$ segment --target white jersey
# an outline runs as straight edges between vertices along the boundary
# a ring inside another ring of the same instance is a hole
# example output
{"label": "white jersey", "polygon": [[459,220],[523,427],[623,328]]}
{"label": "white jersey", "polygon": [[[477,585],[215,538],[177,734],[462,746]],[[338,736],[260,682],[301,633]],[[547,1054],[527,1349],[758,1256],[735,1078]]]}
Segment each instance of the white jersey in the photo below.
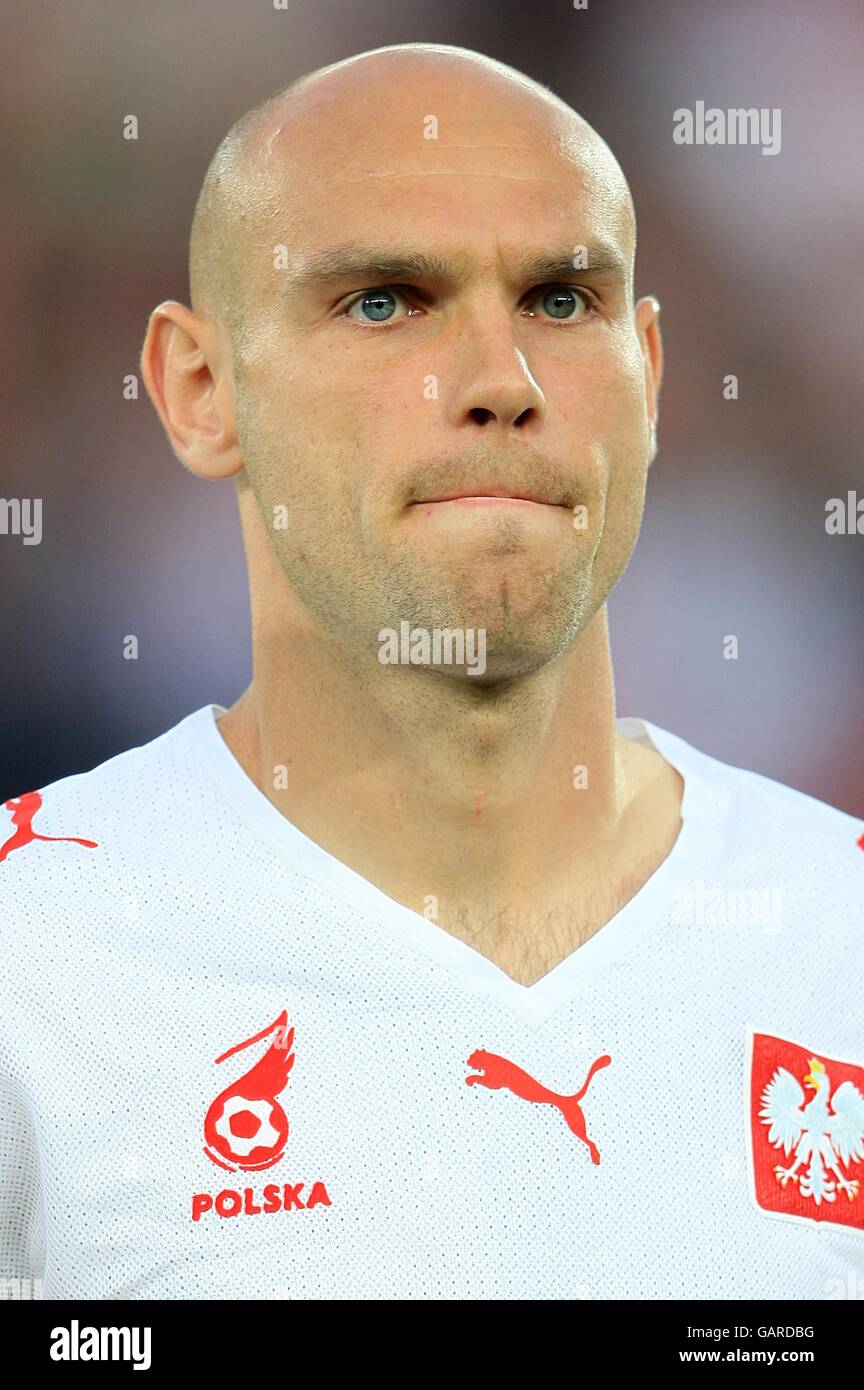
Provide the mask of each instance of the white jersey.
{"label": "white jersey", "polygon": [[619,718],[619,733],[655,747],[684,777],[683,825],[669,857],[606,925],[535,984],[525,987],[432,920],[398,903],[303,834],[258,790],[226,747],[208,704],[153,741],[0,806],[0,1276],[11,1296],[81,1299],[820,1299],[864,1296],[864,855],[855,818],[763,776],[722,763],[644,719]]}

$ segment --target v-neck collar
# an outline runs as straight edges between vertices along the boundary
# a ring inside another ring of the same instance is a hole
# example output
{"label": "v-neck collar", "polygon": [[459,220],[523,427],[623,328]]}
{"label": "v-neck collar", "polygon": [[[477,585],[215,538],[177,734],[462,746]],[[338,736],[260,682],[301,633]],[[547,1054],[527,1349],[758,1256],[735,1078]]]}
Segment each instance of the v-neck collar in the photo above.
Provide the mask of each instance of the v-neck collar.
{"label": "v-neck collar", "polygon": [[362,909],[403,943],[451,971],[467,989],[505,1005],[530,1027],[537,1029],[563,1004],[590,986],[597,977],[628,952],[652,925],[668,913],[676,889],[692,882],[706,859],[714,828],[710,805],[710,794],[700,762],[705,758],[682,739],[642,718],[620,717],[615,720],[618,733],[654,747],[681,776],[684,783],[679,834],[669,854],[635,894],[599,930],[532,985],[522,985],[470,945],[394,899],[315,842],[284,816],[248,776],[218,731],[216,718],[227,711],[219,704],[209,704],[190,714],[178,726],[206,762],[217,786],[234,811],[282,857],[288,859],[295,868],[328,889],[353,910]]}

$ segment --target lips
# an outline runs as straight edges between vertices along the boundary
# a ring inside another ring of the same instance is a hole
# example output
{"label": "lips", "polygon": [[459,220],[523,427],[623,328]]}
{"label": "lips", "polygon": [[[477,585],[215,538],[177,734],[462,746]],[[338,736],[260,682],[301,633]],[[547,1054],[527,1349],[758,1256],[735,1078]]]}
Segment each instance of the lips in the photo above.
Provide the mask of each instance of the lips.
{"label": "lips", "polygon": [[451,492],[418,500],[414,505],[422,505],[445,502],[472,501],[480,502],[489,501],[532,503],[542,505],[560,505],[548,497],[529,489],[514,489],[492,486],[478,486],[471,489]]}

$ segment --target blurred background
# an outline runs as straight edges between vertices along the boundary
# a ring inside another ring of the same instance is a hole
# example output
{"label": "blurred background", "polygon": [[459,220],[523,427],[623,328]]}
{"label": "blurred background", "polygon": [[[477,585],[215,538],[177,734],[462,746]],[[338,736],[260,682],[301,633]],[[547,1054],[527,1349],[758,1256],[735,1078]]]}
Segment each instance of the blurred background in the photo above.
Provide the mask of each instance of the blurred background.
{"label": "blurred background", "polygon": [[[722,760],[751,768],[864,817],[864,536],[826,534],[826,501],[855,489],[864,499],[864,465],[856,420],[861,409],[864,10],[858,0],[590,1],[582,11],[569,0],[293,0],[282,10],[268,0],[33,0],[5,19],[3,107],[6,204],[0,257],[3,420],[0,498],[43,498],[42,542],[0,533],[0,799],[40,786],[150,739],[207,701],[231,705],[251,676],[245,567],[232,484],[195,481],[174,459],[145,391],[124,400],[123,377],[135,372],[150,310],[165,297],[188,302],[187,237],[198,189],[214,147],[239,114],[302,72],[379,45],[415,41],[457,44],[501,59],[553,88],[589,120],[615,151],[631,183],[639,219],[637,291],[660,297],[666,356],[657,459],[651,470],[644,526],[633,559],[609,603],[619,714],[644,716]],[[697,104],[782,109],[782,149],[773,157],[752,146],[675,145],[673,111]],[[137,142],[122,138],[123,118],[131,112],[141,123]],[[123,660],[123,637],[138,634],[139,660]],[[725,635],[738,636],[739,660],[723,660]],[[740,398],[724,400],[723,380],[736,374]]]}

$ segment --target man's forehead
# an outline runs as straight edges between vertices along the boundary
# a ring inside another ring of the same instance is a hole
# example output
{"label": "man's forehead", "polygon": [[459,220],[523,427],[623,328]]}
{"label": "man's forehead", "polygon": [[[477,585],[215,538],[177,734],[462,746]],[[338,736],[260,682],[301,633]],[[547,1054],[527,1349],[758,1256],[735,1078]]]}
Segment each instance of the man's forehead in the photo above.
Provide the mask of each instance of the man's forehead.
{"label": "man's forehead", "polygon": [[291,264],[311,281],[315,261],[324,272],[329,248],[335,268],[347,239],[371,248],[414,248],[428,254],[445,233],[451,275],[509,273],[517,262],[508,243],[522,238],[527,249],[553,262],[564,246],[606,245],[599,259],[610,262],[616,255],[632,268],[635,245],[635,218],[627,182],[612,152],[585,120],[563,102],[465,68],[441,71],[423,62],[413,72],[400,61],[376,79],[371,63],[317,78],[266,113],[246,150],[257,197],[247,202],[246,232],[261,212],[263,240],[287,245]]}
{"label": "man's forehead", "polygon": [[494,173],[522,181],[541,179],[581,185],[587,191],[604,189],[606,199],[629,203],[629,189],[613,153],[583,117],[551,93],[542,95],[532,83],[503,76],[485,63],[443,56],[388,51],[370,54],[311,76],[264,114],[247,149],[253,161],[280,182],[316,183],[465,173],[480,178]]}
{"label": "man's forehead", "polygon": [[448,226],[457,237],[460,228],[477,230],[465,240],[480,247],[484,225],[494,227],[501,239],[527,237],[533,241],[582,242],[591,238],[617,241],[624,255],[632,255],[634,222],[627,183],[588,147],[580,155],[571,143],[561,153],[553,147],[523,143],[492,148],[480,139],[444,142],[431,151],[418,140],[366,135],[349,143],[320,141],[313,152],[290,140],[270,159],[270,197],[265,201],[282,227],[290,228],[294,247],[318,248],[337,239],[346,225],[361,240],[379,239],[384,227],[396,242],[409,239],[411,225]]}
{"label": "man's forehead", "polygon": [[500,104],[488,110],[466,111],[448,108],[446,115],[437,115],[414,97],[394,106],[391,94],[382,111],[366,110],[356,119],[339,104],[284,115],[260,135],[254,162],[268,169],[274,179],[293,179],[301,174],[311,182],[374,180],[378,178],[462,174],[478,177],[494,175],[521,180],[569,183],[591,190],[602,186],[626,195],[626,183],[614,157],[595,132],[573,113],[571,120],[554,111],[543,116]]}

